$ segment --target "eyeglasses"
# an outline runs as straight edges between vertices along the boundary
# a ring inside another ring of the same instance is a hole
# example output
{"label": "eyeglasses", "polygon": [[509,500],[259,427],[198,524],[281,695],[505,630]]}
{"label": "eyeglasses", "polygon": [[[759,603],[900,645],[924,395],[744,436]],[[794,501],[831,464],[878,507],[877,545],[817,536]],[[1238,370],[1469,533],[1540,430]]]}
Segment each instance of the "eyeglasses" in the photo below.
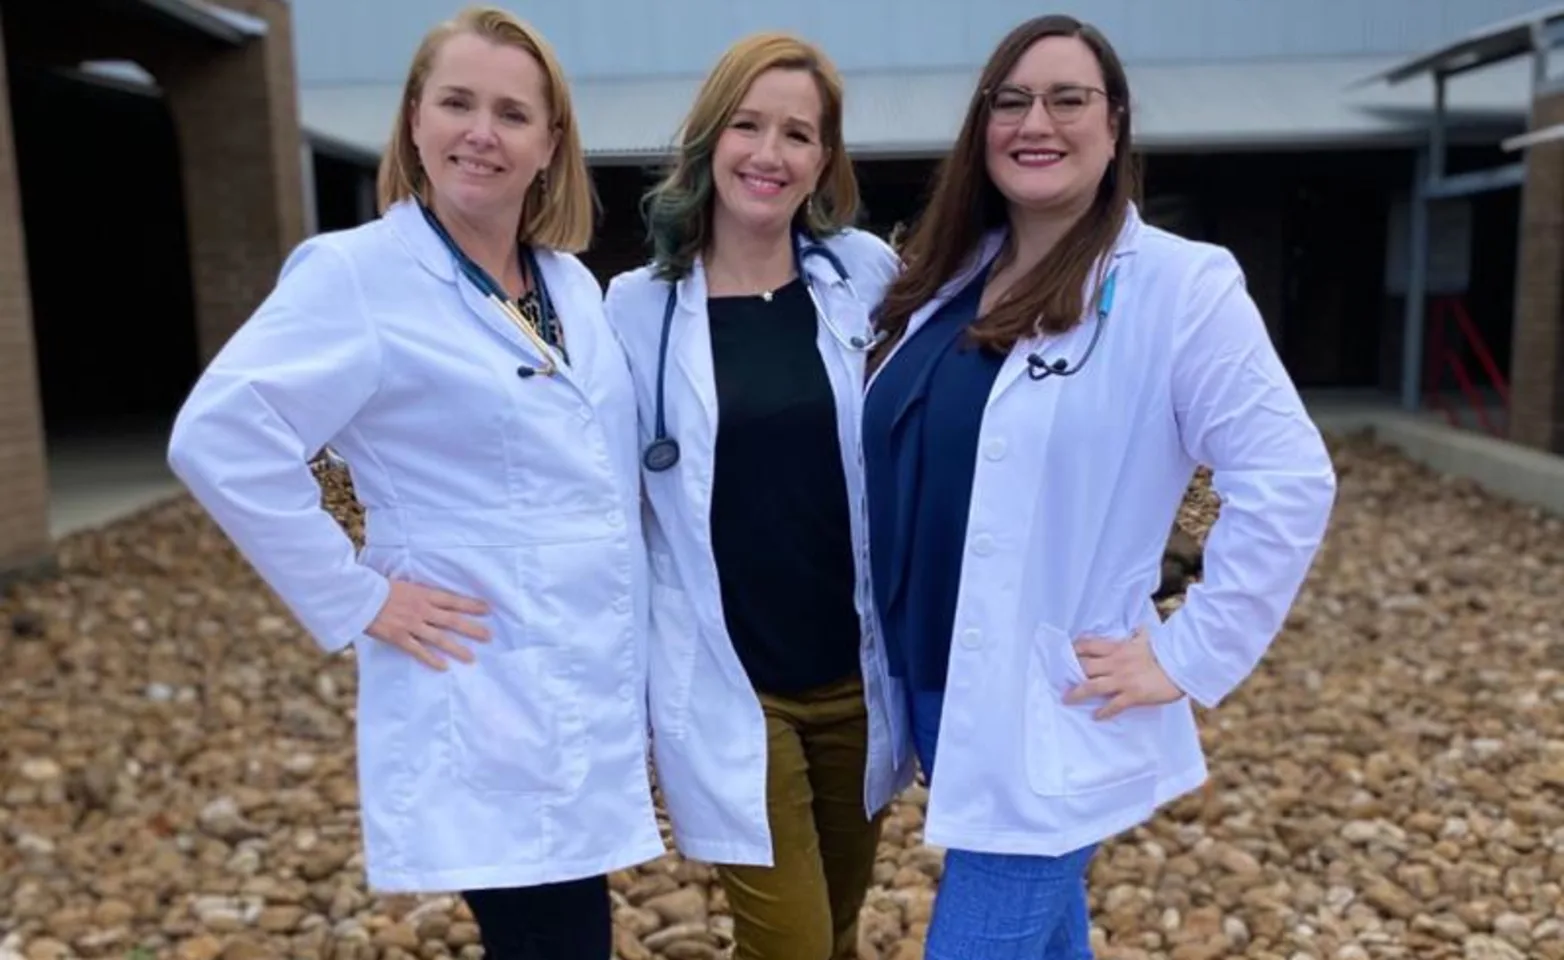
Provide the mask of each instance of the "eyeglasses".
{"label": "eyeglasses", "polygon": [[1056,85],[1038,93],[1011,84],[984,91],[987,105],[993,120],[1005,125],[1019,124],[1030,113],[1034,100],[1042,99],[1045,110],[1053,121],[1067,125],[1081,118],[1095,95],[1108,99],[1106,91],[1097,88],[1077,85]]}

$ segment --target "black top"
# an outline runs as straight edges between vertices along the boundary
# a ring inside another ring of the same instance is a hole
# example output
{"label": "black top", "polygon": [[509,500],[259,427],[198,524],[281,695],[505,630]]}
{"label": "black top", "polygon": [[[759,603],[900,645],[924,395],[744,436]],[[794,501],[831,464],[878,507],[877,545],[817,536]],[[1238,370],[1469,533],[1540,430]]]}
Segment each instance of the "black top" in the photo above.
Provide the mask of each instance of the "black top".
{"label": "black top", "polygon": [[757,691],[784,696],[841,680],[858,670],[860,628],[855,603],[855,574],[849,512],[834,398],[817,342],[817,317],[803,281],[796,279],[766,299],[761,296],[712,297],[707,304],[719,412],[711,519],[713,544],[727,626],[738,655]]}

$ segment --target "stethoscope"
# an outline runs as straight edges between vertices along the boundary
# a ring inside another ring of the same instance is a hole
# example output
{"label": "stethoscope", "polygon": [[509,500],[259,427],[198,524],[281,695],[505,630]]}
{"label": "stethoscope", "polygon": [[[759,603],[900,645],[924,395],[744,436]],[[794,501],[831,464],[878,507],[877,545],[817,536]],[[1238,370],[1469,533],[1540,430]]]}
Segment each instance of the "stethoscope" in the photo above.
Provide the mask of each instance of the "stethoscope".
{"label": "stethoscope", "polygon": [[[652,472],[664,472],[679,463],[681,453],[678,440],[668,435],[665,416],[665,379],[668,349],[673,319],[678,305],[677,284],[670,283],[663,315],[659,347],[656,379],[655,438],[644,448],[642,460],[645,467]],[[884,338],[883,331],[873,331],[869,336],[845,334],[825,309],[804,266],[806,260],[812,256],[823,257],[846,285],[853,300],[857,299],[849,274],[840,258],[826,246],[817,242],[805,243],[799,234],[795,234],[793,246],[796,273],[803,281],[817,316],[835,340],[850,352],[868,352]]]}
{"label": "stethoscope", "polygon": [[1099,292],[1097,311],[1097,322],[1086,350],[1079,361],[1072,368],[1064,358],[1047,361],[1037,352],[1030,353],[1026,359],[1028,376],[1036,382],[1051,376],[1073,376],[1081,370],[1089,359],[1099,340],[1111,310],[1115,289],[1117,268],[1113,268],[1104,280]]}
{"label": "stethoscope", "polygon": [[[535,375],[552,376],[559,370],[553,359],[553,350],[547,340],[519,310],[501,286],[481,267],[463,252],[427,205],[421,202],[417,204],[430,226],[452,254],[464,276],[504,313],[529,341],[543,359],[543,366],[523,365],[517,368],[518,377],[529,378]],[[558,333],[558,318],[535,255],[530,247],[522,246],[521,252],[540,301],[540,323],[551,333]],[[561,358],[569,362],[562,336],[557,338],[562,345],[557,348]]]}

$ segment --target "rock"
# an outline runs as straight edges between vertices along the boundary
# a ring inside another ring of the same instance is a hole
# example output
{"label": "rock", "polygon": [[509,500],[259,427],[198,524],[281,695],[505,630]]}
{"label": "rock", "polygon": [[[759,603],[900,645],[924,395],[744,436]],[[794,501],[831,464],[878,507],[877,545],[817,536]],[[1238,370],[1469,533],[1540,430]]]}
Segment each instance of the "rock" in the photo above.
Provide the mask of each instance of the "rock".
{"label": "rock", "polygon": [[[1212,771],[1208,785],[1102,846],[1090,869],[1094,952],[1104,960],[1228,957],[1325,960],[1564,960],[1564,852],[1564,645],[1564,522],[1429,472],[1360,437],[1330,440],[1342,482],[1329,536],[1282,631],[1252,677],[1217,709],[1197,712]],[[125,960],[386,960],[479,958],[480,934],[460,897],[375,897],[364,886],[351,727],[358,686],[352,654],[326,659],[191,501],[178,499],[59,543],[59,575],[0,591],[0,645],[8,660],[0,678],[0,838],[0,960],[84,956]],[[611,877],[619,960],[708,960],[732,945],[732,912],[710,866],[670,855]],[[861,922],[861,960],[920,960],[945,856],[921,844],[928,789],[916,784],[889,809]],[[1203,572],[1206,535],[1221,506],[1202,470],[1178,512],[1155,602],[1169,616]],[[316,464],[324,501],[354,542],[362,542],[362,517],[343,472]]]}

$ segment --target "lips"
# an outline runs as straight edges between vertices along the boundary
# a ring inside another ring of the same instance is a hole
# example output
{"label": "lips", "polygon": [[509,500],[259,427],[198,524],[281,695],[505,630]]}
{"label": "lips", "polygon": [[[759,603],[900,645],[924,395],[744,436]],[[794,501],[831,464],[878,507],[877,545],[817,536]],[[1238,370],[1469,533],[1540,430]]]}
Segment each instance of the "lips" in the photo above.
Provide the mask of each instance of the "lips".
{"label": "lips", "polygon": [[751,174],[740,174],[739,178],[752,193],[764,196],[774,196],[780,193],[786,185],[784,181],[774,178]]}
{"label": "lips", "polygon": [[479,176],[491,176],[501,172],[501,168],[495,164],[474,158],[456,156],[451,158],[451,162],[459,169],[467,173]]}
{"label": "lips", "polygon": [[1021,166],[1032,168],[1044,168],[1052,166],[1062,161],[1067,156],[1063,152],[1054,150],[1024,150],[1011,152],[1011,158]]}

